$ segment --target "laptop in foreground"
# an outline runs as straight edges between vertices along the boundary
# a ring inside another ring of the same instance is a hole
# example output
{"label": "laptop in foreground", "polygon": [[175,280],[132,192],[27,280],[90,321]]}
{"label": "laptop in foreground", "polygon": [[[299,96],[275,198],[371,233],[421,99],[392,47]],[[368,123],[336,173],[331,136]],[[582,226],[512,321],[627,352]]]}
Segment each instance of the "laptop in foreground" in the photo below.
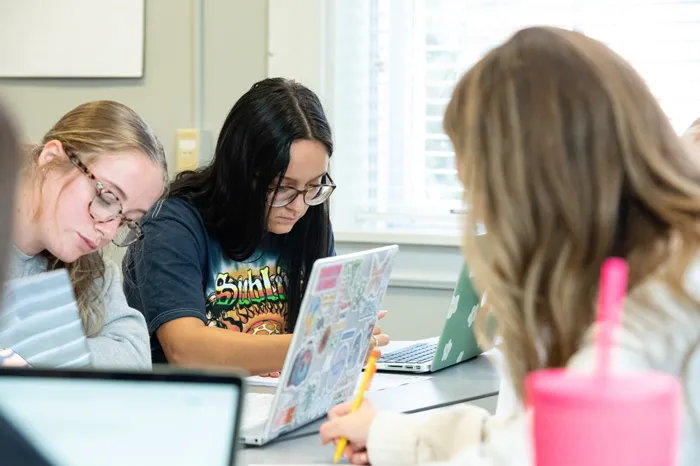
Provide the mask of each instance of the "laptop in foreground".
{"label": "laptop in foreground", "polygon": [[246,444],[263,445],[283,434],[309,423],[325,415],[331,407],[352,397],[365,360],[382,301],[388,285],[398,246],[394,245],[371,250],[322,259],[315,261],[301,306],[290,346],[275,394],[249,393],[246,397],[242,430],[242,439]]}
{"label": "laptop in foreground", "polygon": [[0,410],[6,419],[55,466],[135,466],[159,464],[174,466],[208,465],[213,466],[228,466],[234,463],[243,395],[241,377],[229,372],[191,371],[166,366],[154,368],[154,372],[101,371],[78,369],[65,370],[0,367]]}
{"label": "laptop in foreground", "polygon": [[473,324],[480,301],[471,281],[469,271],[465,264],[462,269],[456,285],[441,335],[436,343],[418,342],[404,348],[383,354],[377,364],[377,370],[388,371],[419,373],[434,372],[473,358],[481,354],[473,329]]}

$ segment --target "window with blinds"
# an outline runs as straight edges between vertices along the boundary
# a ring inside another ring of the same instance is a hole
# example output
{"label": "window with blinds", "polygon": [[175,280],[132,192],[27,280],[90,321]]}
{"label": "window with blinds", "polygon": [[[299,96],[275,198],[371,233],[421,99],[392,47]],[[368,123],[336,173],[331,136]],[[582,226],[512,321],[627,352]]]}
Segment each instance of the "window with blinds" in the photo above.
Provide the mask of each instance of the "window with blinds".
{"label": "window with blinds", "polygon": [[579,31],[606,43],[633,64],[647,81],[679,133],[700,115],[700,1],[623,0],[327,0],[326,28],[328,41],[324,72],[324,97],[335,132],[336,150],[333,159],[333,175],[339,187],[333,197],[333,218],[335,229],[342,232],[396,232],[433,236],[458,235],[458,218],[449,212],[461,208],[461,191],[456,175],[451,144],[442,131],[442,115],[454,85],[463,73],[489,50],[520,28],[532,25],[552,25]]}

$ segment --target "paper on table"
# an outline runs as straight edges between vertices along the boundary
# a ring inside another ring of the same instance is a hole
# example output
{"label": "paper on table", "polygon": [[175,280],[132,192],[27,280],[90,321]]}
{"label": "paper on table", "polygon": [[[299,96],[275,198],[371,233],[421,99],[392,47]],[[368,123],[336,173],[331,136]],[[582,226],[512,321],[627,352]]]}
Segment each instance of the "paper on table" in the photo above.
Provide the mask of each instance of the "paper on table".
{"label": "paper on table", "polygon": [[[396,387],[406,385],[417,382],[430,379],[430,376],[420,375],[388,374],[380,373],[374,376],[368,392],[374,392]],[[247,383],[256,386],[276,387],[279,379],[275,378],[255,376],[251,376],[246,379]],[[362,382],[359,376],[357,386]]]}
{"label": "paper on table", "polygon": [[257,386],[261,386],[276,387],[278,384],[278,378],[267,377],[257,376],[250,376],[246,378],[246,382],[251,385]]}
{"label": "paper on table", "polygon": [[[418,375],[392,374],[387,374],[381,373],[374,376],[370,385],[369,392],[374,392],[397,387],[414,383],[430,379],[432,376]],[[358,385],[359,387],[359,380]]]}

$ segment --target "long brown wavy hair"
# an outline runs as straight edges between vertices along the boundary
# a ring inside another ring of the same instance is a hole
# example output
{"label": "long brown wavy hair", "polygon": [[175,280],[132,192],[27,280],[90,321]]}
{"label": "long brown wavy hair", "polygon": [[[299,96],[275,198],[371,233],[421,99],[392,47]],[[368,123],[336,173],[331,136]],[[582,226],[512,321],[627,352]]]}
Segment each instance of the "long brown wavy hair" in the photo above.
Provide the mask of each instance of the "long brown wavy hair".
{"label": "long brown wavy hair", "polygon": [[[165,187],[168,182],[165,153],[162,145],[149,125],[130,108],[118,102],[104,100],[85,103],[75,108],[63,116],[44,136],[39,144],[30,148],[30,162],[26,168],[28,175],[38,182],[39,189],[42,179],[39,175],[36,163],[46,143],[50,141],[59,141],[65,150],[76,154],[88,166],[94,158],[102,154],[136,150],[144,154],[154,163],[162,167]],[[105,263],[101,251],[82,256],[73,263],[64,263],[45,250],[50,270],[65,268],[69,273],[75,293],[82,322],[88,337],[96,336],[104,327],[105,309],[100,290],[95,289],[94,284],[96,280],[104,277]],[[63,161],[61,166],[52,166],[51,169],[73,169],[71,161]]]}
{"label": "long brown wavy hair", "polygon": [[[696,256],[700,242],[700,169],[689,157],[666,116],[638,73],[605,45],[581,34],[556,28],[536,27],[521,30],[478,62],[458,83],[445,112],[444,127],[454,146],[459,176],[464,185],[467,213],[464,252],[478,287],[487,294],[478,318],[481,344],[491,344],[485,331],[487,314],[494,314],[516,391],[522,400],[524,377],[533,370],[564,366],[581,345],[583,336],[594,320],[600,265],[609,256],[625,257],[630,267],[629,287],[631,291],[653,278],[666,285],[685,306],[689,302],[682,283],[687,265]],[[645,324],[664,315],[664,309],[655,309],[640,320]],[[476,233],[479,223],[486,227],[486,236],[477,239]],[[685,307],[697,313],[697,302]],[[629,308],[650,310],[651,304]]]}

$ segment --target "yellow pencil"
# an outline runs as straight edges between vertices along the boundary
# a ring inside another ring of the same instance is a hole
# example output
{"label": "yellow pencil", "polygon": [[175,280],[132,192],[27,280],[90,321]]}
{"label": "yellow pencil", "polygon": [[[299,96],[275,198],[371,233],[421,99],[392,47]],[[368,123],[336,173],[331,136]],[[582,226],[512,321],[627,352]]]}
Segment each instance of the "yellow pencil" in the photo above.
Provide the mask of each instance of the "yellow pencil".
{"label": "yellow pencil", "polygon": [[[381,354],[379,350],[375,349],[371,352],[364,374],[363,379],[350,410],[350,414],[354,413],[360,408],[366,392],[377,369],[376,367],[376,363]],[[336,450],[334,460],[334,464],[338,462],[341,457],[344,450],[347,445],[347,438],[343,437],[339,439]]]}

